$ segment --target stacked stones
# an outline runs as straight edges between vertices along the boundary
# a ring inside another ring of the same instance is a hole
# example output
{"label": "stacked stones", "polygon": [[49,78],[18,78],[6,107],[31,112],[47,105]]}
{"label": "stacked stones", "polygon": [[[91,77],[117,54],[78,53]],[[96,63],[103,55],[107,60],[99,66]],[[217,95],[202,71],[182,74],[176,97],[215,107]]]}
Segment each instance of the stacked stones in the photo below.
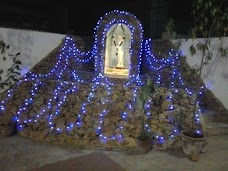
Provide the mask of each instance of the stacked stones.
{"label": "stacked stones", "polygon": [[[58,81],[45,80],[38,89],[31,104],[26,106],[26,110],[20,114],[18,125],[23,125],[23,129],[18,129],[18,133],[22,136],[46,141],[51,143],[66,144],[74,145],[78,147],[93,148],[103,147],[108,148],[136,148],[137,144],[137,137],[139,136],[141,128],[140,116],[140,112],[134,101],[134,90],[137,86],[125,86],[121,83],[117,83],[112,86],[110,91],[105,87],[99,84],[92,93],[92,88],[93,83],[86,84],[82,83],[75,84],[78,90],[67,95],[63,92],[72,88],[71,84],[65,86],[58,94],[56,99],[53,98],[54,91],[59,84]],[[156,142],[156,136],[163,137],[162,148],[165,149],[171,147],[175,138],[171,138],[170,135],[178,135],[178,132],[173,131],[177,128],[178,123],[175,119],[182,110],[185,120],[182,127],[187,127],[194,108],[194,96],[187,95],[184,90],[167,89],[159,86],[151,96],[148,105],[151,105],[145,110],[151,114],[145,115],[146,123],[152,132]],[[22,83],[14,89],[14,93],[5,104],[6,109],[0,116],[0,126],[6,126],[12,124],[12,117],[16,115],[26,99],[29,99],[31,95],[30,92],[34,82],[28,81]],[[53,117],[52,124],[56,128],[51,130],[48,119],[52,113]],[[70,130],[66,128],[72,123],[77,123],[80,114],[80,126],[74,125]],[[66,100],[60,107],[58,102],[65,96],[67,96]],[[105,142],[101,140],[100,135],[108,138]],[[91,92],[94,96],[88,102],[88,97]],[[3,101],[6,97],[6,94],[2,94],[1,98]],[[82,111],[82,106],[85,102],[85,112]],[[102,110],[106,111],[101,118]],[[96,130],[101,126],[100,133]],[[51,98],[51,107],[48,103]],[[126,117],[122,118],[125,111]],[[130,104],[133,108],[128,108]],[[59,131],[55,130],[59,127]],[[33,121],[36,117],[36,122]],[[119,139],[120,135],[123,138]],[[59,111],[57,115],[54,114]],[[172,109],[169,107],[172,105]]]}

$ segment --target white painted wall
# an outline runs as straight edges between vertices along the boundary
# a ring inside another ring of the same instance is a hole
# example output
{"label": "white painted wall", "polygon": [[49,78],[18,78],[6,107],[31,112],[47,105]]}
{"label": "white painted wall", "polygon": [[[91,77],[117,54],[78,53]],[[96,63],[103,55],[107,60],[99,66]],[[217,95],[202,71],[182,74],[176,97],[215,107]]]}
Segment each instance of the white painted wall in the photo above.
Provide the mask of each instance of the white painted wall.
{"label": "white painted wall", "polygon": [[[22,30],[18,29],[0,28],[0,40],[3,40],[6,44],[10,44],[10,46],[9,53],[14,54],[18,52],[20,52],[19,60],[22,62],[22,69],[21,74],[23,75],[42,59],[47,56],[50,52],[60,44],[62,40],[66,35],[60,34],[42,32],[34,31]],[[0,68],[4,68],[4,71],[8,69],[11,66],[12,62],[10,59],[3,61],[1,55],[0,57]],[[3,73],[2,77],[3,81],[5,79],[5,75]]]}
{"label": "white painted wall", "polygon": [[[211,42],[211,47],[214,57],[210,62],[210,63],[203,68],[202,78],[204,82],[217,98],[219,99],[226,109],[228,109],[228,58],[221,58],[218,54],[219,38],[213,38]],[[181,50],[183,54],[183,55],[187,57],[187,61],[190,66],[199,65],[201,57],[199,53],[193,56],[191,56],[189,51],[189,47],[192,43],[196,44],[200,41],[203,41],[203,39],[194,39],[196,40],[189,39],[188,41],[182,40]],[[228,48],[228,37],[225,37],[223,42],[223,46],[224,48]],[[178,40],[170,40],[174,43]]]}

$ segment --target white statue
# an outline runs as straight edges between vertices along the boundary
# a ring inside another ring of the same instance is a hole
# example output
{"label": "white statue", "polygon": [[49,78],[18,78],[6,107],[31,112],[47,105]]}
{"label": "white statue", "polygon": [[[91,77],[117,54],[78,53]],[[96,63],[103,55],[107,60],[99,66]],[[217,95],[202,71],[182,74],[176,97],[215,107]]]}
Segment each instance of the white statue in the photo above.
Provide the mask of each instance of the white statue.
{"label": "white statue", "polygon": [[118,38],[118,43],[116,44],[115,42],[116,50],[116,55],[118,60],[117,67],[122,67],[120,68],[124,67],[123,63],[124,63],[123,59],[124,61],[124,54],[123,45],[124,37],[123,37],[119,35]]}

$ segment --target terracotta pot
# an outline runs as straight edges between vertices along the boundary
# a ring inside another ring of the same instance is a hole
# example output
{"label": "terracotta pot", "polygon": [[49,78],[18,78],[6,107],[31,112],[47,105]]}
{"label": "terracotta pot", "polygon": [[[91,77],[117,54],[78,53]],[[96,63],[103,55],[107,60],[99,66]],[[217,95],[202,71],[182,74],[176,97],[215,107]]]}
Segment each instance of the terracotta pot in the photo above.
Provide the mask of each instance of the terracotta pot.
{"label": "terracotta pot", "polygon": [[198,161],[199,157],[199,154],[202,149],[204,142],[206,138],[206,137],[204,134],[202,138],[195,138],[188,136],[184,133],[188,132],[186,130],[182,130],[180,135],[181,139],[181,143],[183,152],[188,155],[189,159],[193,161]]}
{"label": "terracotta pot", "polygon": [[149,152],[152,148],[153,147],[153,143],[151,139],[146,139],[148,140],[138,140],[138,146],[141,151],[145,153]]}

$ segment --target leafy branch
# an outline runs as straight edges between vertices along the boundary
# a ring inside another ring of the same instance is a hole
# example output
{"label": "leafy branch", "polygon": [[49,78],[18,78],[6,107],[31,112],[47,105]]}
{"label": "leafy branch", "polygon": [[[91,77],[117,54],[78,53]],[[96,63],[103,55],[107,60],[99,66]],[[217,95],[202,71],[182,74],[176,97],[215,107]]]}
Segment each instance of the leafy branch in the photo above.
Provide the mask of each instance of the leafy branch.
{"label": "leafy branch", "polygon": [[[199,92],[201,83],[202,73],[204,66],[209,65],[210,61],[215,60],[212,62],[210,67],[206,74],[207,75],[218,57],[227,58],[228,53],[228,49],[224,47],[224,39],[228,34],[228,25],[227,27],[228,19],[228,8],[223,5],[224,1],[222,0],[220,4],[215,4],[213,0],[194,0],[192,7],[192,12],[194,23],[190,33],[189,38],[191,38],[193,42],[197,38],[203,38],[198,40],[200,41],[196,44],[192,43],[189,47],[189,51],[192,56],[200,55],[201,59],[200,58],[200,63],[195,70],[197,72],[194,72],[195,84],[194,86],[196,95],[194,111],[192,115],[192,129],[195,130],[195,116],[197,108],[199,97]],[[174,31],[174,21],[171,19],[166,27],[166,31],[172,34]],[[215,37],[219,38],[219,42],[216,47],[212,47],[212,42]],[[180,39],[175,45],[178,50],[181,45],[183,40]],[[217,54],[212,53],[217,50]]]}
{"label": "leafy branch", "polygon": [[[11,62],[12,60],[12,65],[5,71],[2,67],[0,70],[0,90],[4,90],[6,87],[10,87],[13,83],[18,81],[21,75],[19,71],[21,70],[20,65],[21,67],[21,61],[17,59],[20,54],[19,52],[15,54],[9,54],[7,53],[10,48],[10,45],[6,45],[1,39],[0,41],[0,55],[2,58],[0,60],[4,61],[5,63],[8,58]],[[2,78],[2,74],[4,73],[6,72],[5,77],[7,78],[3,80]]]}

